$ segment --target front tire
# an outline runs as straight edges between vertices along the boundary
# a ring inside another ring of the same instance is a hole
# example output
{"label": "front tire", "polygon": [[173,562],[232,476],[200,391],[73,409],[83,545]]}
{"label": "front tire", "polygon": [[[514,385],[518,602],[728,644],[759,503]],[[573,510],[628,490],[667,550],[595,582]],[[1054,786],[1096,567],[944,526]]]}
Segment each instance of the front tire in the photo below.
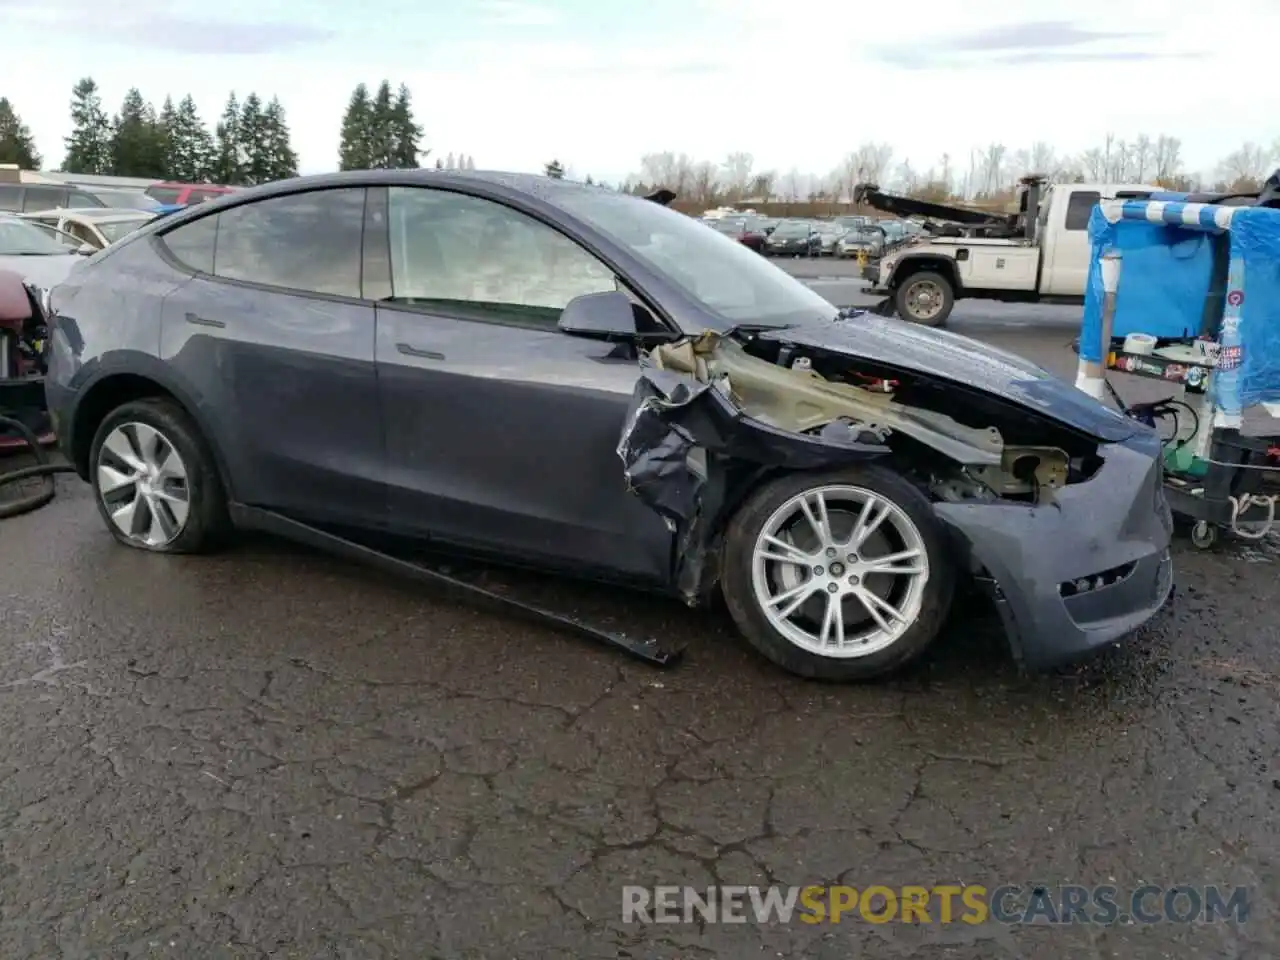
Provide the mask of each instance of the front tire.
{"label": "front tire", "polygon": [[127,403],[110,412],[96,431],[89,456],[90,479],[99,511],[115,539],[126,546],[153,552],[183,554],[206,552],[224,543],[231,531],[226,495],[212,455],[198,428],[180,406],[166,398],[149,398]]}
{"label": "front tire", "polygon": [[944,325],[954,307],[955,291],[950,281],[941,274],[930,271],[921,271],[910,276],[899,285],[895,295],[895,308],[900,318],[929,327],[940,327]]}
{"label": "front tire", "polygon": [[875,465],[820,474],[798,473],[784,476],[758,489],[734,516],[726,532],[722,589],[731,616],[750,645],[778,666],[802,677],[838,681],[870,680],[894,672],[919,657],[936,637],[950,609],[955,583],[954,567],[945,551],[941,528],[926,497],[900,475]]}

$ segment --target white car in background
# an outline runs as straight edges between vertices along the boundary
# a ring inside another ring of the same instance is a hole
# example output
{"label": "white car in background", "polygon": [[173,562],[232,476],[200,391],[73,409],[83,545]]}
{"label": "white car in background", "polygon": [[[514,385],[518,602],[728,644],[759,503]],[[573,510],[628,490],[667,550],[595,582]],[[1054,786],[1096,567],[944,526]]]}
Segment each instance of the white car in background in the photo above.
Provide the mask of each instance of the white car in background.
{"label": "white car in background", "polygon": [[74,266],[83,260],[83,256],[66,242],[60,242],[51,232],[17,216],[0,214],[0,269],[14,271],[30,284],[48,290],[62,282]]}
{"label": "white car in background", "polygon": [[[157,215],[153,211],[112,208],[94,209],[54,209],[18,215],[23,219],[45,229],[54,239],[77,252],[95,252],[121,239],[151,221]],[[93,251],[80,250],[86,243]]]}

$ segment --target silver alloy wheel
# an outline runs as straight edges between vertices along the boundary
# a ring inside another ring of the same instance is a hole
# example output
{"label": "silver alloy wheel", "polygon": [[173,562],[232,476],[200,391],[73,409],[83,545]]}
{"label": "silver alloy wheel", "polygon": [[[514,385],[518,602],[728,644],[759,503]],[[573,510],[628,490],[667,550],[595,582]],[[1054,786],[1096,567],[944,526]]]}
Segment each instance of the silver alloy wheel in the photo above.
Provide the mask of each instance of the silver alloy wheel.
{"label": "silver alloy wheel", "polygon": [[932,281],[925,280],[915,282],[908,287],[906,299],[906,308],[912,318],[921,321],[927,321],[933,319],[941,310],[944,302],[943,293],[938,284]]}
{"label": "silver alloy wheel", "polygon": [[113,429],[101,446],[96,467],[98,492],[114,527],[127,538],[149,547],[160,547],[172,542],[185,529],[190,507],[187,468],[170,440],[152,426],[137,422],[123,423]]}
{"label": "silver alloy wheel", "polygon": [[928,554],[918,527],[898,505],[870,489],[850,485],[829,485],[810,490],[786,500],[769,518],[757,536],[752,559],[752,581],[755,600],[773,628],[794,645],[816,655],[835,658],[853,658],[871,655],[893,645],[919,617],[929,576]]}

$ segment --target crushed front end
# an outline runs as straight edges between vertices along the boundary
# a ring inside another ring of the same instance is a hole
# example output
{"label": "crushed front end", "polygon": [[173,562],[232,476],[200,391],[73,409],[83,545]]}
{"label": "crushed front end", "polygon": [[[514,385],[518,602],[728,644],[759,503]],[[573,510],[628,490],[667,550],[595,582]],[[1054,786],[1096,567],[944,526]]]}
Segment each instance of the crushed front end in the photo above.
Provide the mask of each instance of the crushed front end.
{"label": "crushed front end", "polygon": [[[900,474],[927,496],[949,540],[957,569],[988,589],[1000,613],[1015,657],[1033,668],[1058,664],[1134,631],[1158,611],[1172,592],[1171,517],[1162,493],[1158,435],[1139,424],[1112,422],[1108,411],[1081,407],[1073,389],[1024,362],[956,338],[947,359],[968,365],[969,382],[941,373],[922,341],[887,342],[926,334],[893,332],[898,325],[861,314],[818,328],[707,334],[656,347],[642,358],[642,374],[618,449],[631,490],[664,517],[676,536],[671,581],[691,604],[715,587],[721,531],[738,504],[754,486],[781,472],[836,469],[871,460]],[[876,345],[870,356],[857,354],[850,344]]]}

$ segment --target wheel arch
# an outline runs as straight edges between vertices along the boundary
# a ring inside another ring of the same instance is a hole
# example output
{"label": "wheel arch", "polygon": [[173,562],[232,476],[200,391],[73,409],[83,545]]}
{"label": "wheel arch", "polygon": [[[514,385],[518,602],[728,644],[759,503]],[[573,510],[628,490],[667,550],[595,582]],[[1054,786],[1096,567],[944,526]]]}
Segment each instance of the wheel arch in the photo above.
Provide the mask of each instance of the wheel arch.
{"label": "wheel arch", "polygon": [[936,272],[945,278],[952,286],[953,295],[958,299],[962,294],[963,288],[955,261],[950,258],[935,254],[906,257],[897,264],[890,278],[888,288],[895,291],[910,277],[921,272]]}
{"label": "wheel arch", "polygon": [[84,387],[74,410],[69,431],[67,449],[77,474],[84,480],[89,480],[89,458],[94,437],[100,425],[111,412],[126,403],[149,398],[162,398],[172,401],[193,421],[212,455],[225,491],[231,496],[230,479],[223,456],[206,421],[193,397],[162,369],[144,367],[140,369],[117,369],[105,371]]}

